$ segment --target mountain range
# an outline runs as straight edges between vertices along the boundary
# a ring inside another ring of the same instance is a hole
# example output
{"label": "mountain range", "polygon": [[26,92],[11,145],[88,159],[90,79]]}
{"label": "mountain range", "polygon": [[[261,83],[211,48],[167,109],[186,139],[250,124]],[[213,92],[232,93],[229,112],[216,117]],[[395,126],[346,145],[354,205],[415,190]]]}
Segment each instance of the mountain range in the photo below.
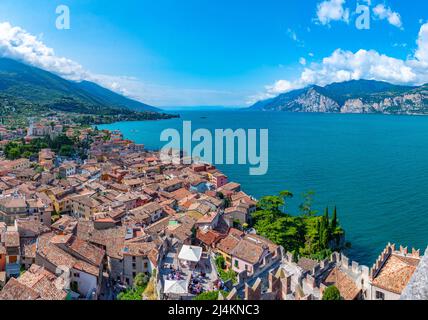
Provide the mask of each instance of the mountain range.
{"label": "mountain range", "polygon": [[[172,117],[161,113],[161,110],[138,101],[128,98],[89,81],[75,82],[66,80],[50,72],[7,58],[0,58],[0,115],[24,114],[37,114],[47,111],[56,111],[115,117],[122,119],[158,119]],[[298,112],[338,113],[364,113],[424,115],[428,114],[428,84],[420,86],[406,86],[371,80],[355,80],[347,82],[335,83],[323,87],[315,85],[285,93],[271,99],[259,101],[247,110]]]}
{"label": "mountain range", "polygon": [[411,115],[424,114],[428,114],[428,84],[420,86],[408,86],[396,85],[385,82],[370,80],[355,80],[347,82],[335,83],[323,87],[315,85],[285,93],[271,99],[260,101],[249,108],[249,110],[268,111],[303,112],[334,113],[367,113],[390,114],[407,114]]}
{"label": "mountain range", "polygon": [[13,105],[13,111],[17,108],[28,108],[88,114],[105,115],[149,113],[154,114],[160,112],[161,110],[143,103],[128,98],[88,81],[78,82],[69,81],[47,71],[7,58],[0,58],[0,108],[4,113],[4,110],[9,110],[8,106]]}

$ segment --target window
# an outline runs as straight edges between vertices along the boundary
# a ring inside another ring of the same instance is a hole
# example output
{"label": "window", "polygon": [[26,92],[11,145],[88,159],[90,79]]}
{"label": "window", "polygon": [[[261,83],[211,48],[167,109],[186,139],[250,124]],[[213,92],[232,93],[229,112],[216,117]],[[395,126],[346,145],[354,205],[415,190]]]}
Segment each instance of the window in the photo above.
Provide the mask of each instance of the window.
{"label": "window", "polygon": [[133,272],[132,274],[133,278],[135,278],[137,274],[135,273],[137,272]]}
{"label": "window", "polygon": [[148,263],[146,261],[144,264],[144,268],[147,269],[148,267]]}
{"label": "window", "polygon": [[132,258],[133,263],[134,262],[136,261],[136,257],[134,255]]}
{"label": "window", "polygon": [[385,294],[382,292],[376,291],[376,300],[385,300]]}
{"label": "window", "polygon": [[239,268],[239,264],[238,260],[235,260],[234,263],[235,268]]}
{"label": "window", "polygon": [[132,263],[132,268],[135,269],[136,267],[136,263]]}

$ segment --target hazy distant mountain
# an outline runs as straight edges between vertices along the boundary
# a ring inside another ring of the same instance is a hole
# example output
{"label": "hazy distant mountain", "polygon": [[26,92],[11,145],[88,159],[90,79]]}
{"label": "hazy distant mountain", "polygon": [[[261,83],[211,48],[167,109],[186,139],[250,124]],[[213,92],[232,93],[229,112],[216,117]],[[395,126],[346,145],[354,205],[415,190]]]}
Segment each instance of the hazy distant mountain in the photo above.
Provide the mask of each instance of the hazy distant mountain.
{"label": "hazy distant mountain", "polygon": [[136,111],[153,113],[160,110],[137,101],[132,100],[102,87],[94,83],[85,81],[79,83],[66,80],[54,74],[35,67],[30,66],[17,61],[5,58],[0,58],[0,105],[4,105],[11,101],[19,101],[27,106],[31,105],[38,108],[42,107],[54,110],[75,112],[89,114],[116,114],[120,112],[130,113]]}
{"label": "hazy distant mountain", "polygon": [[118,107],[125,107],[131,110],[138,111],[148,111],[157,112],[161,111],[160,109],[153,107],[135,100],[130,99],[114,92],[104,88],[92,82],[85,81],[75,84],[80,89],[87,92],[92,96],[97,98],[98,100],[103,101],[107,104],[114,105]]}
{"label": "hazy distant mountain", "polygon": [[356,80],[340,83],[334,83],[324,87],[316,86],[312,86],[282,94],[274,98],[258,102],[248,109],[250,110],[301,112],[342,113],[373,113],[396,114],[428,114],[428,85],[418,87],[394,85],[389,83],[369,80]]}

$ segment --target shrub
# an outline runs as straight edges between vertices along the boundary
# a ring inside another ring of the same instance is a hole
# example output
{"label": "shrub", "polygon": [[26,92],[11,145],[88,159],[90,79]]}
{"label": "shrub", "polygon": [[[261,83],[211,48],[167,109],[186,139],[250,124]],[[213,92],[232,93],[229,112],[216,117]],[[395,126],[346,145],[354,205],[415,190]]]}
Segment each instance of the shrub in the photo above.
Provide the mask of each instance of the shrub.
{"label": "shrub", "polygon": [[218,300],[219,293],[221,292],[224,297],[225,297],[229,294],[228,293],[224,291],[208,291],[210,292],[205,292],[193,298],[193,300],[198,301],[214,301]]}
{"label": "shrub", "polygon": [[331,300],[329,301],[336,300],[341,300],[341,296],[339,291],[337,287],[333,286],[330,286],[324,291],[323,295],[322,300]]}
{"label": "shrub", "polygon": [[142,296],[148,284],[149,279],[148,276],[142,273],[138,273],[134,279],[134,287],[127,290],[118,294],[117,299],[120,300],[142,300]]}
{"label": "shrub", "polygon": [[225,259],[222,255],[218,255],[220,256],[217,256],[215,261],[216,263],[217,268],[220,269],[225,269],[226,265],[226,263]]}

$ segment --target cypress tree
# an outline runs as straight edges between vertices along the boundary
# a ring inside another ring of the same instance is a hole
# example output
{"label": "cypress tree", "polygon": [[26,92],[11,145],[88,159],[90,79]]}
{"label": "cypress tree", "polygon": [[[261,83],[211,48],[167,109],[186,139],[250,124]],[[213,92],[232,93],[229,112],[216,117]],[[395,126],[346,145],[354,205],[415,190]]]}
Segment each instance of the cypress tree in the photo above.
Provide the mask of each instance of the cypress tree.
{"label": "cypress tree", "polygon": [[326,207],[323,219],[323,225],[324,223],[323,227],[327,230],[329,227],[329,209],[330,208]]}
{"label": "cypress tree", "polygon": [[335,231],[337,227],[337,207],[335,206],[333,214],[331,229],[332,229],[332,232],[336,232]]}
{"label": "cypress tree", "polygon": [[329,208],[327,207],[321,221],[319,231],[320,245],[320,249],[323,250],[327,248],[330,237],[329,218]]}

